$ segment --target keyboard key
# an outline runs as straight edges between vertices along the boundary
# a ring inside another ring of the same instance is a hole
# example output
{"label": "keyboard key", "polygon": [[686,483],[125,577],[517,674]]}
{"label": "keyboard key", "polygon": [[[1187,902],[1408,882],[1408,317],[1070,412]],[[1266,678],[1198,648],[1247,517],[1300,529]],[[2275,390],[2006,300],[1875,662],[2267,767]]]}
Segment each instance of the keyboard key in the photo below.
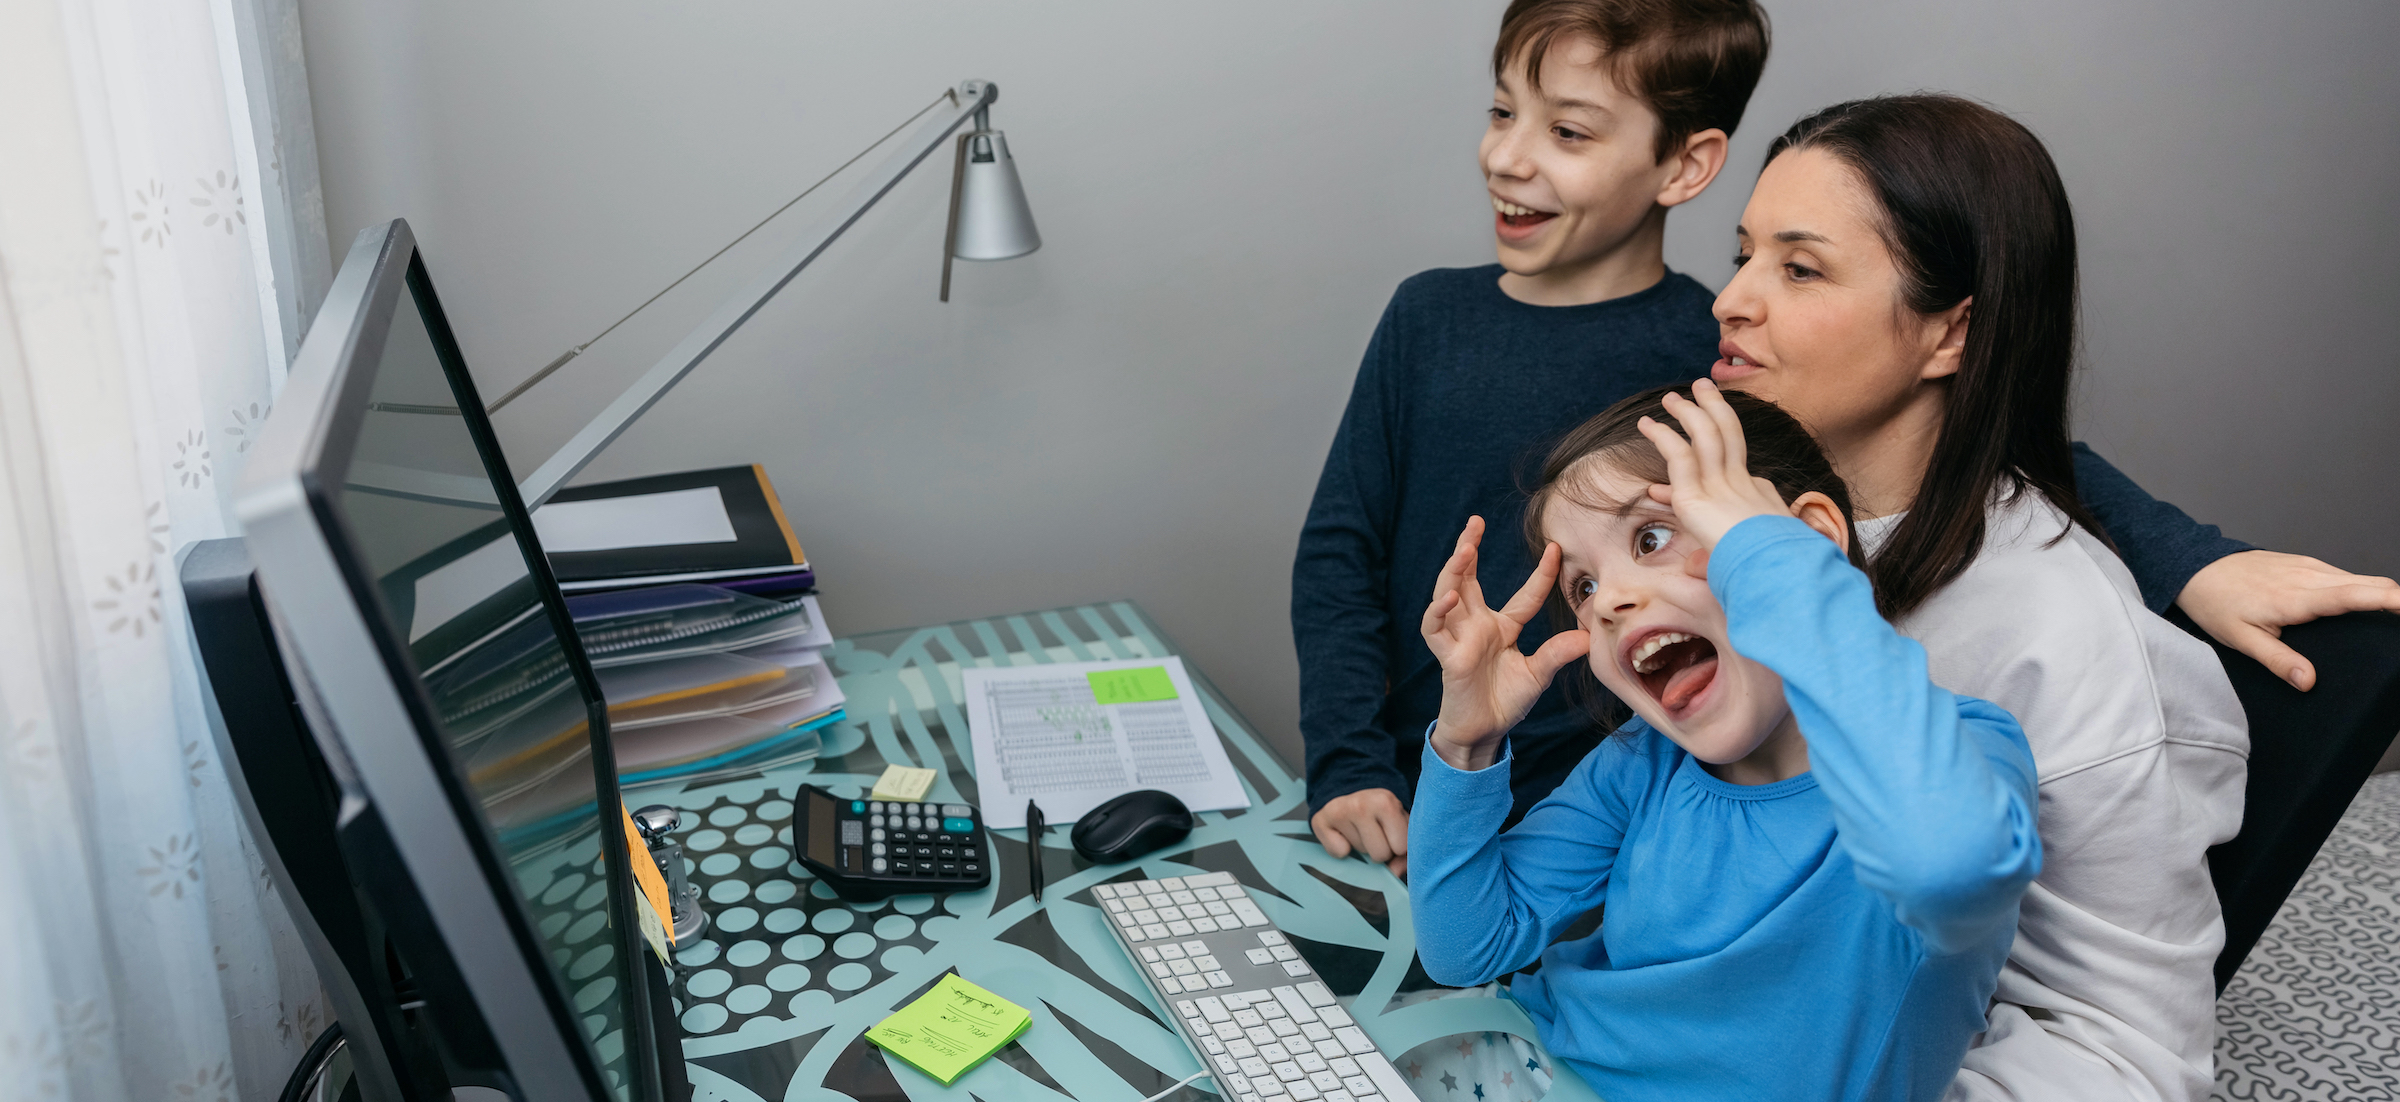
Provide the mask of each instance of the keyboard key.
{"label": "keyboard key", "polygon": [[1305,1075],[1295,1063],[1287,1062],[1271,1063],[1271,1069],[1274,1076],[1288,1085],[1296,1081],[1302,1080]]}
{"label": "keyboard key", "polygon": [[1244,1036],[1253,1043],[1263,1046],[1275,1043],[1273,1032],[1264,1026],[1248,1028],[1244,1032]]}
{"label": "keyboard key", "polygon": [[1154,897],[1163,896],[1168,890],[1155,881],[1143,881],[1138,884],[1139,890],[1146,895]]}
{"label": "keyboard key", "polygon": [[1187,918],[1195,932],[1202,933],[1214,933],[1220,929],[1220,925],[1215,919],[1203,915]]}
{"label": "keyboard key", "polygon": [[1273,989],[1273,993],[1279,1004],[1288,1012],[1294,1020],[1304,1023],[1318,1020],[1318,1015],[1296,988],[1289,986],[1281,986]]}
{"label": "keyboard key", "polygon": [[1278,1044],[1269,1043],[1260,1045],[1258,1049],[1259,1058],[1267,1060],[1271,1066],[1293,1061],[1293,1054]]}
{"label": "keyboard key", "polygon": [[1282,967],[1289,975],[1296,978],[1310,975],[1310,970],[1306,962],[1297,960],[1280,962]]}
{"label": "keyboard key", "polygon": [[1145,908],[1128,912],[1134,924],[1146,925],[1160,920],[1155,911]]}
{"label": "keyboard key", "polygon": [[1201,1012],[1195,1002],[1191,1000],[1178,1000],[1174,1005],[1179,1014],[1185,1017],[1195,1017]]}
{"label": "keyboard key", "polygon": [[1128,909],[1122,901],[1111,899],[1105,901],[1106,909],[1113,914],[1123,914],[1128,913]]}
{"label": "keyboard key", "polygon": [[1166,877],[1157,881],[1162,890],[1170,892],[1183,889],[1186,885],[1182,877]]}
{"label": "keyboard key", "polygon": [[1214,1058],[1219,1070],[1227,1074],[1233,1074],[1237,1069],[1239,1065],[1228,1056],[1218,1056]]}
{"label": "keyboard key", "polygon": [[1172,905],[1160,905],[1155,908],[1158,921],[1185,921],[1181,908]]}
{"label": "keyboard key", "polygon": [[1312,1042],[1313,1049],[1321,1056],[1329,1060],[1344,1055],[1345,1051],[1338,1040],[1330,1039],[1321,1041]]}
{"label": "keyboard key", "polygon": [[1218,1023],[1214,1028],[1213,1032],[1221,1040],[1230,1042],[1245,1037],[1242,1028],[1236,1024],[1228,1022],[1229,1023]]}
{"label": "keyboard key", "polygon": [[1133,916],[1129,914],[1119,914],[1113,916],[1120,926],[1129,928],[1138,926],[1139,924]]}
{"label": "keyboard key", "polygon": [[1272,958],[1268,950],[1262,948],[1246,950],[1245,956],[1252,965],[1263,966],[1272,963]]}
{"label": "keyboard key", "polygon": [[1222,999],[1213,996],[1199,999],[1196,1003],[1197,1008],[1208,1021],[1212,1023],[1230,1021],[1230,1016]]}
{"label": "keyboard key", "polygon": [[1356,1076],[1363,1074],[1360,1064],[1354,1059],[1345,1055],[1329,1059],[1329,1068],[1342,1077]]}
{"label": "keyboard key", "polygon": [[1232,992],[1220,996],[1221,1000],[1229,1010],[1239,1010],[1247,1008],[1259,999],[1263,993],[1257,992]]}
{"label": "keyboard key", "polygon": [[1223,971],[1210,971],[1202,974],[1211,988],[1226,988],[1233,986],[1233,981],[1229,974]]}
{"label": "keyboard key", "polygon": [[1322,1017],[1328,1025],[1336,1028],[1353,1025],[1354,1021],[1344,1009],[1338,1006],[1328,1006],[1321,1011]]}
{"label": "keyboard key", "polygon": [[1204,887],[1193,890],[1193,894],[1196,899],[1203,901],[1213,901],[1221,898],[1219,891],[1213,887]]}
{"label": "keyboard key", "polygon": [[1297,985],[1297,991],[1311,1007],[1322,1007],[1335,1005],[1336,998],[1325,985],[1319,982],[1310,982]]}
{"label": "keyboard key", "polygon": [[1235,918],[1246,926],[1264,926],[1269,924],[1269,920],[1256,905],[1245,900],[1231,903]]}
{"label": "keyboard key", "polygon": [[1301,1031],[1311,1042],[1326,1041],[1332,1039],[1331,1030],[1322,1022],[1312,1022],[1302,1026]]}
{"label": "keyboard key", "polygon": [[1262,1017],[1269,1020],[1284,1019],[1288,1018],[1288,1012],[1279,1003],[1271,999],[1254,1006],[1255,1011]]}
{"label": "keyboard key", "polygon": [[1355,1026],[1335,1030],[1335,1038],[1351,1055],[1364,1055],[1374,1053],[1378,1051],[1373,1041]]}
{"label": "keyboard key", "polygon": [[1270,1075],[1265,1077],[1251,1077],[1252,1086],[1263,1099],[1273,1100],[1287,1097],[1286,1087]]}
{"label": "keyboard key", "polygon": [[1161,924],[1152,923],[1143,925],[1141,928],[1146,938],[1151,939],[1161,939],[1171,936],[1168,926]]}
{"label": "keyboard key", "polygon": [[1322,1097],[1322,1093],[1311,1083],[1304,1079],[1287,1084],[1292,1097],[1300,1102],[1314,1102]]}
{"label": "keyboard key", "polygon": [[1199,970],[1190,959],[1178,959],[1164,962],[1173,975],[1182,976],[1193,974]]}
{"label": "keyboard key", "polygon": [[1144,963],[1154,963],[1160,960],[1161,956],[1157,948],[1144,946],[1135,950]]}
{"label": "keyboard key", "polygon": [[1321,1090],[1328,1091],[1342,1090],[1344,1085],[1341,1077],[1334,1075],[1329,1071],[1317,1071],[1310,1074],[1309,1078],[1310,1082]]}
{"label": "keyboard key", "polygon": [[1229,1073],[1222,1085],[1235,1092],[1248,1092],[1254,1090],[1246,1077],[1235,1074]]}
{"label": "keyboard key", "polygon": [[1181,942],[1181,947],[1185,950],[1187,955],[1196,956],[1207,955],[1212,951],[1205,941],[1197,940]]}
{"label": "keyboard key", "polygon": [[1236,1102],[1261,1102],[1260,1098],[1257,1094],[1245,1092],[1236,1092],[1235,1095]]}
{"label": "keyboard key", "polygon": [[1258,1054],[1257,1046],[1245,1038],[1238,1037],[1234,1040],[1223,1042],[1226,1051],[1239,1058],[1247,1058]]}
{"label": "keyboard key", "polygon": [[1234,1012],[1231,1020],[1245,1029],[1264,1026],[1264,1019],[1256,1009],[1243,1009]]}
{"label": "keyboard key", "polygon": [[1268,1027],[1280,1038],[1291,1038],[1298,1037],[1301,1032],[1301,1026],[1287,1017],[1270,1020]]}
{"label": "keyboard key", "polygon": [[1365,1093],[1370,1095],[1376,1090],[1372,1081],[1363,1076],[1356,1076],[1342,1081],[1344,1087],[1348,1089],[1353,1095]]}
{"label": "keyboard key", "polygon": [[1172,960],[1184,959],[1188,955],[1182,945],[1171,943],[1157,947],[1157,951],[1163,959]]}
{"label": "keyboard key", "polygon": [[1325,1092],[1323,1102],[1353,1102],[1353,1096],[1345,1091],[1334,1090]]}
{"label": "keyboard key", "polygon": [[1112,884],[1095,885],[1092,890],[1095,898],[1106,899],[1113,898],[1116,891],[1116,886]]}
{"label": "keyboard key", "polygon": [[[1324,1058],[1312,1052],[1300,1052],[1295,1054],[1295,1062],[1312,1075],[1312,1081],[1317,1082],[1321,1089],[1336,1089],[1324,1079],[1315,1079],[1316,1076],[1329,1073],[1329,1065]],[[1335,1075],[1333,1082],[1338,1083],[1339,1077]]]}
{"label": "keyboard key", "polygon": [[1300,955],[1297,949],[1287,944],[1276,946],[1269,950],[1270,956],[1276,961],[1290,961],[1300,959]]}
{"label": "keyboard key", "polygon": [[1275,946],[1287,944],[1287,940],[1281,932],[1274,930],[1268,930],[1257,933],[1258,940],[1264,945]]}
{"label": "keyboard key", "polygon": [[1172,902],[1176,904],[1190,904],[1198,901],[1198,897],[1192,892],[1187,890],[1171,891],[1169,895]]}
{"label": "keyboard key", "polygon": [[1262,1059],[1253,1057],[1238,1060],[1238,1071],[1254,1080],[1262,1078],[1273,1078],[1274,1076],[1267,1063]]}
{"label": "keyboard key", "polygon": [[1227,1053],[1227,1046],[1212,1035],[1202,1035],[1200,1039],[1205,1051],[1212,1055],[1223,1055]]}
{"label": "keyboard key", "polygon": [[1165,992],[1170,994],[1182,992],[1183,988],[1180,980],[1172,975],[1157,979],[1157,985]]}
{"label": "keyboard key", "polygon": [[1148,965],[1149,969],[1154,976],[1164,978],[1173,974],[1169,962],[1158,962]]}
{"label": "keyboard key", "polygon": [[1229,905],[1223,902],[1209,902],[1204,905],[1204,909],[1210,916],[1225,917],[1230,917],[1232,913]]}
{"label": "keyboard key", "polygon": [[1166,927],[1173,936],[1185,936],[1197,932],[1189,922],[1177,920],[1168,922]]}

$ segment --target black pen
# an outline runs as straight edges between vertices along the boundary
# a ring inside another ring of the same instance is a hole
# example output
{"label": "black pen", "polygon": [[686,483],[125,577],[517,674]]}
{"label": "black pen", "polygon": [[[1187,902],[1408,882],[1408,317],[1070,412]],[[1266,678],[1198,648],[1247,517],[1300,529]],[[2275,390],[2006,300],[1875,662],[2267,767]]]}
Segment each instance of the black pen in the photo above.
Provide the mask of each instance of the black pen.
{"label": "black pen", "polygon": [[1028,854],[1028,871],[1032,897],[1037,903],[1041,901],[1044,884],[1044,872],[1041,857],[1041,838],[1046,833],[1047,825],[1042,812],[1035,800],[1029,799],[1026,811]]}

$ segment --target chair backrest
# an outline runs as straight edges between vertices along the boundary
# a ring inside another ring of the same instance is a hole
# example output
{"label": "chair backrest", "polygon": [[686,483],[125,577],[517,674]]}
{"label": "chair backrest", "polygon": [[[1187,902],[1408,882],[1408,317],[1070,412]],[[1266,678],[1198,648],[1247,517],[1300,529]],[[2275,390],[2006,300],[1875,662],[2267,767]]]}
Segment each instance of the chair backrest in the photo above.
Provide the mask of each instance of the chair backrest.
{"label": "chair backrest", "polygon": [[2216,643],[2177,610],[2169,618],[2216,648],[2247,714],[2251,743],[2243,824],[2236,837],[2208,851],[2211,873],[2224,915],[2226,942],[2216,964],[2217,988],[2222,993],[2400,729],[2400,615],[2386,612],[2356,613],[2287,628],[2282,639],[2313,662],[2319,678],[2313,691],[2300,693],[2248,656]]}

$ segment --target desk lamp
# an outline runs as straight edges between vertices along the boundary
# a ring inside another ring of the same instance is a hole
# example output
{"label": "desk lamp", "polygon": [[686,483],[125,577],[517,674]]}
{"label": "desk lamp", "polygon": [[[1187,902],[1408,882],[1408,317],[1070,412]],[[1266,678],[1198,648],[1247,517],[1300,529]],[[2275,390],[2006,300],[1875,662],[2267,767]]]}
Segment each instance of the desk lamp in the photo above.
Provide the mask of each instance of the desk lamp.
{"label": "desk lamp", "polygon": [[[998,97],[997,86],[987,81],[967,79],[918,114],[926,120],[835,207],[729,298],[519,485],[527,509],[538,508],[707,357],[961,126],[973,120],[971,129],[957,137],[940,298],[947,302],[952,259],[1003,261],[1038,250],[1041,242],[1003,133],[989,127],[989,109]],[[490,405],[495,411],[552,373],[617,326],[572,349]],[[408,495],[441,494],[441,488],[392,486],[389,490]],[[754,227],[701,264],[705,266],[759,227]],[[866,155],[864,150],[835,173]]]}

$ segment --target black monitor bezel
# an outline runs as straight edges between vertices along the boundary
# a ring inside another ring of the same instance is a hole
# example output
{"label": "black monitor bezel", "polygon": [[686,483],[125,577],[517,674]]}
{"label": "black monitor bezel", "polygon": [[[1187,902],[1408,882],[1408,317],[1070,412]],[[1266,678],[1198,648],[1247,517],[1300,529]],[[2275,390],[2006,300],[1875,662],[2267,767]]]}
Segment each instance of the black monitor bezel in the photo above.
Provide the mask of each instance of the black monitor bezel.
{"label": "black monitor bezel", "polygon": [[[396,638],[380,587],[356,550],[355,535],[339,504],[374,384],[380,357],[405,293],[420,313],[467,427],[584,700],[593,740],[592,761],[600,809],[621,805],[603,696],[470,373],[404,219],[365,232],[384,236],[369,279],[355,340],[337,369],[333,393],[301,459],[298,478],[309,510],[328,537],[326,546],[362,617],[458,824],[464,829],[486,885],[494,887],[511,942],[530,964],[535,984],[593,1099],[609,1097],[600,1062],[556,976],[475,798],[454,768],[422,672],[402,639]],[[627,1065],[630,1093],[637,1099],[662,1099],[659,1041],[647,1026],[653,1017],[643,955],[649,952],[636,919],[628,844],[603,813],[600,833],[603,852],[616,875],[609,876],[610,918],[625,962]]]}

